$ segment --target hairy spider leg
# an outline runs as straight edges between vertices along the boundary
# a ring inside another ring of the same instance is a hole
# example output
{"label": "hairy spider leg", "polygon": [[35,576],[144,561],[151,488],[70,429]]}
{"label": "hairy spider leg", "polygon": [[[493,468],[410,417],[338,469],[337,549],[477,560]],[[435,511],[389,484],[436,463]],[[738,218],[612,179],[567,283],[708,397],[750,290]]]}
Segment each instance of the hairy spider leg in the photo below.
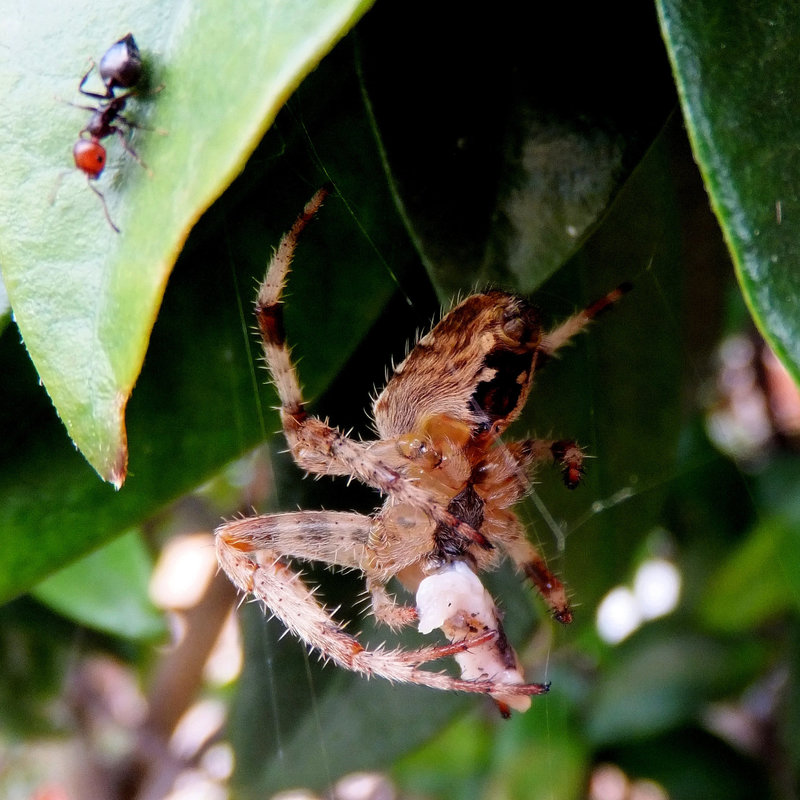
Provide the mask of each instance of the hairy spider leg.
{"label": "hairy spider leg", "polygon": [[[487,519],[482,531],[491,542],[500,544],[521,571],[529,578],[551,610],[555,619],[566,625],[573,620],[564,583],[550,571],[545,560],[527,537],[524,527],[512,511],[507,509]],[[564,484],[571,490],[578,486],[584,473],[584,452],[574,440],[527,439],[504,444],[505,451],[518,468],[516,485],[506,503],[512,505],[523,497],[528,487],[528,477],[535,463],[551,460],[560,467]],[[571,316],[542,337],[537,364],[539,368],[575,336],[584,331],[593,320],[616,303],[632,288],[630,284],[623,283],[579,312]]]}
{"label": "hairy spider leg", "polygon": [[436,521],[448,526],[461,535],[488,549],[492,549],[486,537],[445,509],[437,505],[428,493],[402,478],[398,472],[386,464],[377,452],[371,449],[371,443],[354,440],[320,419],[308,414],[296,371],[287,346],[283,315],[282,295],[299,237],[318,211],[328,194],[328,189],[324,187],[313,196],[288,232],[283,237],[270,263],[256,300],[255,311],[263,346],[265,361],[270,372],[280,400],[280,413],[284,432],[295,460],[301,468],[318,475],[351,475],[401,502],[405,502],[429,512]]}
{"label": "hairy spider leg", "polygon": [[568,318],[543,337],[541,348],[542,353],[547,357],[551,357],[572,338],[586,329],[588,325],[602,313],[607,310],[617,302],[628,292],[632,289],[632,284],[625,282],[591,304],[586,308]]}
{"label": "hairy spider leg", "polygon": [[216,530],[216,549],[220,564],[239,589],[256,597],[293,633],[323,656],[344,668],[370,676],[379,676],[393,682],[407,682],[439,689],[494,695],[526,696],[547,693],[548,684],[509,684],[496,682],[490,679],[466,680],[418,668],[422,664],[448,656],[453,656],[494,641],[499,635],[497,630],[482,631],[473,636],[443,645],[434,645],[409,651],[381,648],[367,649],[343,629],[317,600],[300,575],[282,561],[284,556],[325,561],[347,567],[362,568],[372,521],[370,517],[344,512],[319,512],[309,511],[244,518],[226,523]]}
{"label": "hairy spider leg", "polygon": [[[389,496],[382,509],[371,517],[339,512],[302,512],[255,517],[227,523],[216,531],[219,562],[239,588],[256,596],[296,635],[344,668],[397,681],[489,694],[508,712],[513,698],[547,692],[547,684],[523,684],[518,659],[504,635],[496,605],[475,575],[497,563],[496,542],[531,580],[561,623],[572,621],[565,590],[525,535],[524,527],[510,508],[527,492],[532,464],[550,458],[560,465],[567,487],[577,486],[583,471],[583,453],[573,441],[529,439],[494,448],[504,430],[520,415],[536,369],[628,290],[622,285],[543,336],[535,310],[523,300],[499,291],[469,297],[416,345],[377,400],[374,409],[379,441],[355,441],[308,412],[286,342],[281,297],[298,239],[328,194],[324,189],[316,194],[278,245],[258,294],[255,308],[267,365],[278,392],[283,428],[296,463],[313,474],[354,476]],[[451,644],[409,651],[365,648],[339,625],[283,558],[299,558],[363,571],[376,618],[394,628],[416,620],[417,609],[399,605],[385,587],[393,576],[417,596],[421,631],[441,627]],[[463,673],[460,679],[418,668],[420,664],[449,655],[456,656]],[[445,381],[458,377],[438,405],[427,408],[426,390],[442,373]],[[416,394],[410,408],[403,392],[411,385]],[[459,570],[472,578],[460,584]]]}

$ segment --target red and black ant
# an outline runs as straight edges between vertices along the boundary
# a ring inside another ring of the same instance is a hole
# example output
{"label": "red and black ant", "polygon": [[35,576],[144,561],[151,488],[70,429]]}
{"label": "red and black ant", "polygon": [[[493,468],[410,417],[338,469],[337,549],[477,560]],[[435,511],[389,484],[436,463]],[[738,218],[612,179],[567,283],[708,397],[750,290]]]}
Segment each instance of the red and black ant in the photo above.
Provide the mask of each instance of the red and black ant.
{"label": "red and black ant", "polygon": [[[80,80],[79,89],[81,94],[99,101],[98,106],[77,106],[93,113],[88,123],[81,131],[73,149],[74,164],[87,176],[87,184],[101,200],[106,218],[112,228],[119,234],[119,229],[112,220],[103,193],[91,182],[98,179],[104,170],[107,153],[101,141],[115,133],[128,154],[141,165],[145,166],[128,141],[126,134],[137,125],[126,118],[122,113],[130,96],[136,93],[136,86],[142,77],[142,63],[139,50],[133,37],[130,33],[111,46],[101,58],[98,69],[101,79],[106,90],[105,94],[88,91],[84,87],[89,76],[95,68],[94,62]],[[116,95],[113,91],[117,88],[128,89],[124,93]]]}

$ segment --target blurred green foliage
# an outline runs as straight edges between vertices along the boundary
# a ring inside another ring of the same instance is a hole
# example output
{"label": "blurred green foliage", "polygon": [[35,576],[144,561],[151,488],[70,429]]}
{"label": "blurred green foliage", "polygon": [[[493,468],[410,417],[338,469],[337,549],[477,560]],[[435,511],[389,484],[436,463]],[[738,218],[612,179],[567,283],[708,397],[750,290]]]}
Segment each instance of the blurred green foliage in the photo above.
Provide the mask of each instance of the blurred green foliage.
{"label": "blurred green foliage", "polygon": [[[746,202],[733,213],[725,201],[735,195],[748,142],[768,165],[787,145],[783,86],[794,81],[798,23],[776,13],[768,59],[742,45],[736,57],[740,119],[759,118],[757,142],[729,130],[716,139],[717,110],[730,108],[725,86],[704,77],[729,32],[706,7],[661,2],[659,12],[696,150],[690,150],[655,10],[632,2],[624,8],[536,9],[536,26],[519,25],[514,8],[439,10],[381,1],[299,87],[236,180],[195,226],[175,266],[127,414],[132,476],[117,495],[103,485],[70,444],[11,325],[0,339],[5,391],[1,399],[0,580],[6,597],[39,587],[0,609],[0,693],[4,733],[22,740],[71,726],[47,712],[77,652],[112,652],[148,681],[159,629],[145,595],[148,548],[158,549],[163,509],[211,478],[278,428],[272,390],[262,386],[248,319],[252,290],[278,238],[317,186],[331,180],[336,191],[301,244],[288,290],[287,329],[313,409],[342,427],[370,435],[365,409],[387,366],[455,293],[492,283],[532,292],[552,323],[628,278],[636,290],[540,376],[518,432],[575,436],[593,457],[583,486],[571,494],[545,469],[520,513],[573,594],[577,620],[568,628],[557,627],[508,568],[489,580],[532,680],[552,680],[551,693],[505,723],[487,701],[374,682],[320,666],[253,605],[244,609],[247,660],[230,708],[228,735],[236,754],[235,797],[256,798],[296,784],[322,789],[347,771],[389,769],[402,792],[418,797],[582,799],[599,765],[615,764],[632,780],[654,780],[670,798],[794,798],[800,790],[798,643],[800,465],[796,433],[775,429],[746,461],[721,451],[708,435],[707,414],[725,400],[714,383],[716,346],[731,332],[753,337],[712,203],[732,248],[756,322],[796,371],[796,272],[782,265],[795,253],[791,194],[782,194],[780,231],[771,230],[769,252],[739,249],[764,221],[747,210],[776,207],[770,170],[747,170]],[[669,616],[646,623],[618,645],[601,640],[594,612],[610,589],[627,584],[650,557],[670,560],[682,578],[681,600]],[[275,438],[272,461],[276,485],[265,510],[301,507],[371,510],[375,495],[345,482],[303,482]],[[331,605],[357,616],[358,579],[311,570]],[[246,504],[227,487],[227,505],[206,491],[209,518]],[[71,560],[135,527],[139,529],[69,568]],[[359,618],[365,639],[377,644],[386,635]],[[776,4],[760,2],[751,14],[768,21]],[[796,188],[800,174],[789,158],[784,180]],[[754,366],[753,388],[769,399],[763,377]]]}

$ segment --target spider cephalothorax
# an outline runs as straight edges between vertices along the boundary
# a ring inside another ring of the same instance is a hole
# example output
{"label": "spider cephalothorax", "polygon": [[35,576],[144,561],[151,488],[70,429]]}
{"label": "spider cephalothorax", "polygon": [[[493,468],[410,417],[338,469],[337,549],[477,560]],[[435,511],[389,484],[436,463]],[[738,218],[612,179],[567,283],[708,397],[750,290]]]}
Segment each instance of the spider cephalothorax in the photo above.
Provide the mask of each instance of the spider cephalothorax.
{"label": "spider cephalothorax", "polygon": [[[535,309],[523,298],[499,291],[471,295],[453,308],[410,352],[373,403],[376,440],[358,441],[308,413],[285,341],[281,296],[299,235],[327,196],[323,189],[315,195],[277,248],[256,299],[256,314],[268,367],[280,398],[282,423],[293,457],[301,468],[318,475],[349,475],[381,491],[387,499],[372,516],[332,511],[305,511],[249,517],[222,524],[216,533],[219,562],[236,585],[260,599],[294,634],[342,667],[392,680],[492,695],[503,710],[528,708],[530,695],[546,692],[547,684],[525,684],[517,657],[505,635],[496,606],[477,576],[506,554],[534,584],[558,621],[572,621],[564,585],[551,573],[511,508],[526,493],[535,463],[552,459],[560,466],[567,487],[577,486],[583,471],[583,452],[573,441],[529,439],[502,444],[499,437],[519,415],[527,400],[535,369],[626,290],[622,286],[545,334]],[[363,571],[376,619],[395,629],[415,622],[423,633],[441,627],[450,643],[409,651],[366,648],[337,623],[285,561],[294,557]],[[461,678],[419,668],[422,663],[453,655],[461,667]],[[392,579],[417,596],[413,605],[398,603],[386,587]]]}

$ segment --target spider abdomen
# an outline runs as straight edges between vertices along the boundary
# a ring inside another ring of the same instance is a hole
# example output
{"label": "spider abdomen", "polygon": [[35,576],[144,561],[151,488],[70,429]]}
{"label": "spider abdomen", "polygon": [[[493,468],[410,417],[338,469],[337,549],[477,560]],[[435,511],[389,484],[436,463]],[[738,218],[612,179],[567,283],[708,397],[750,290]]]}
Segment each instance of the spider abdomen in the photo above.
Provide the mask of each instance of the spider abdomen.
{"label": "spider abdomen", "polygon": [[399,365],[374,404],[373,410],[376,428],[383,439],[406,434],[421,427],[426,418],[439,416],[458,421],[467,426],[473,435],[485,433],[491,426],[495,435],[503,431],[519,414],[526,401],[535,366],[537,352],[542,342],[542,333],[537,312],[527,301],[512,294],[495,291],[471,296],[452,309],[429,333],[422,337],[403,362]]}

